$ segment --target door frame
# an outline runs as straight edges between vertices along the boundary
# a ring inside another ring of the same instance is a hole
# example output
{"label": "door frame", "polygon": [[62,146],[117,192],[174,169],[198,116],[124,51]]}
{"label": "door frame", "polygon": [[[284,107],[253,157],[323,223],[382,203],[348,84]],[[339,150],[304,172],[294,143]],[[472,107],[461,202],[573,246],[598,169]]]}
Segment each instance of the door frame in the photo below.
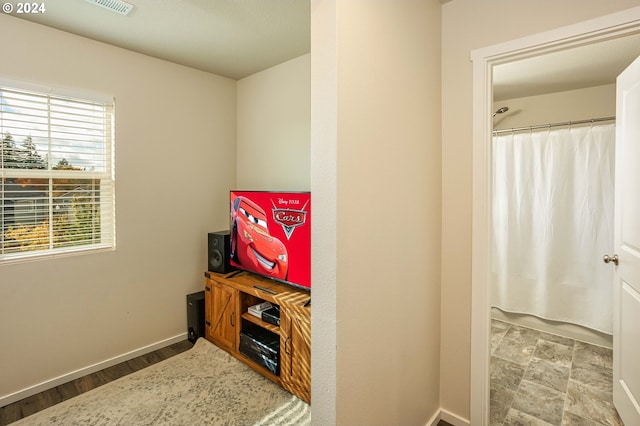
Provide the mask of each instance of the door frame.
{"label": "door frame", "polygon": [[473,63],[473,122],[472,249],[471,375],[470,425],[489,425],[489,400],[490,318],[491,254],[492,156],[491,146],[493,101],[492,96],[492,70],[494,66],[518,60],[635,34],[640,33],[640,6],[557,29],[471,51],[471,59]]}

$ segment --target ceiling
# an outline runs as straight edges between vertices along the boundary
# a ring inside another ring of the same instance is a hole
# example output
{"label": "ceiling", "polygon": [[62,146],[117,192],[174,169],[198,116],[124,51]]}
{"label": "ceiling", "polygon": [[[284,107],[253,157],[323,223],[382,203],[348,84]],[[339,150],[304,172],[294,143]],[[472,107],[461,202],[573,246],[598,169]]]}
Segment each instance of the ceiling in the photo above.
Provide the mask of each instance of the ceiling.
{"label": "ceiling", "polygon": [[310,0],[127,0],[135,6],[128,15],[124,16],[83,0],[56,0],[46,2],[46,12],[39,14],[12,14],[17,17],[155,57],[234,79],[239,79],[310,52]]}
{"label": "ceiling", "polygon": [[640,34],[634,35],[601,42],[500,65],[494,67],[493,81],[494,85],[494,100],[496,101],[597,86],[615,83],[616,78],[636,57],[640,56]]}
{"label": "ceiling", "polygon": [[[128,0],[135,7],[126,17],[82,0],[54,0],[46,3],[46,13],[13,15],[72,33],[155,57],[234,79],[239,79],[310,52],[310,0]],[[494,100],[502,100],[614,83],[617,75],[634,59],[640,55],[640,34],[501,65],[494,68]]]}

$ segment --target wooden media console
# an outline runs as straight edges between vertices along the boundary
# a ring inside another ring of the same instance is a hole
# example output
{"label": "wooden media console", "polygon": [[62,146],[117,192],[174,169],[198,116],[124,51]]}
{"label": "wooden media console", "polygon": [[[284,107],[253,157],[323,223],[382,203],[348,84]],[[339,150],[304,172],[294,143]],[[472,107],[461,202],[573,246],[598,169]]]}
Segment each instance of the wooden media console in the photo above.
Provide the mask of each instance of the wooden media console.
{"label": "wooden media console", "polygon": [[[237,271],[224,274],[205,272],[205,338],[308,403],[311,395],[310,387],[311,381],[310,360],[311,356],[311,308],[309,304],[310,293],[248,272]],[[256,330],[257,326],[258,331],[266,330],[279,336],[279,376],[263,365],[256,362],[241,351],[241,333]],[[249,313],[248,307],[267,302],[280,307],[280,325],[271,324]]]}

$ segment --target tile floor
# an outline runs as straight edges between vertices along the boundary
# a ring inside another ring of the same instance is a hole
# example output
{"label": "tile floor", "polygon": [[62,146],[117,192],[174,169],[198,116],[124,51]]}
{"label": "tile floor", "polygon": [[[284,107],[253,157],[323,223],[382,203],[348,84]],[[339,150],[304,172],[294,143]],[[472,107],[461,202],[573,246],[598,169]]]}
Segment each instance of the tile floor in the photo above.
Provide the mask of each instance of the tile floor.
{"label": "tile floor", "polygon": [[571,425],[588,426],[610,425],[617,426],[623,425],[613,405],[612,398],[612,350],[500,321],[492,320],[490,373],[491,377],[490,394],[490,425],[567,426]]}

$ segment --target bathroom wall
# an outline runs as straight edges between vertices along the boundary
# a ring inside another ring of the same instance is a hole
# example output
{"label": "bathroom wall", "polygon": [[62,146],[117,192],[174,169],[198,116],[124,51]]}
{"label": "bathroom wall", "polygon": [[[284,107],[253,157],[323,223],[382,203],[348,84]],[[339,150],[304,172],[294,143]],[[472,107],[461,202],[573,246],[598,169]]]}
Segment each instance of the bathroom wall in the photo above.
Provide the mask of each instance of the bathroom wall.
{"label": "bathroom wall", "polygon": [[493,111],[497,111],[500,107],[508,106],[509,110],[502,114],[497,114],[493,121],[495,130],[542,124],[555,123],[611,116],[615,116],[615,106],[616,88],[615,84],[606,85],[534,96],[501,100],[495,102]]}

